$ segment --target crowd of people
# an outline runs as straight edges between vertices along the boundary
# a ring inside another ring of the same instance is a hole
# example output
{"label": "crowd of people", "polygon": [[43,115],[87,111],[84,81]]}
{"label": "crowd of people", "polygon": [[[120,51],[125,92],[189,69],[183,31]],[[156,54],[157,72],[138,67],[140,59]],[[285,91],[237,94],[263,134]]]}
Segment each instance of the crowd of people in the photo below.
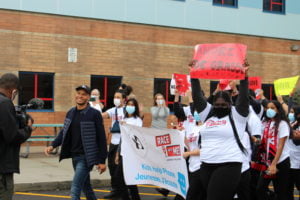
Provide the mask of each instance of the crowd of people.
{"label": "crowd of people", "polygon": [[[285,102],[281,96],[277,96],[277,100],[269,100],[265,98],[261,89],[258,95],[249,89],[248,78],[248,64],[245,62],[245,79],[240,81],[239,89],[237,89],[236,82],[232,81],[227,89],[223,90],[219,87],[207,98],[203,92],[199,79],[191,79],[191,90],[187,91],[188,104],[183,104],[177,90],[175,93],[174,112],[176,119],[171,125],[184,135],[185,151],[182,156],[186,159],[189,176],[189,187],[186,199],[191,200],[266,200],[270,199],[285,200],[294,200],[294,186],[300,191],[300,106],[292,102],[293,93],[290,94],[289,102]],[[104,106],[100,101],[100,92],[96,89],[92,90],[86,85],[77,86],[75,98],[76,106],[70,109],[67,113],[62,131],[50,146],[44,150],[47,155],[53,151],[56,147],[61,146],[60,160],[71,157],[74,169],[74,176],[71,187],[71,195],[73,200],[79,200],[82,190],[88,200],[93,200],[97,199],[91,186],[89,173],[95,165],[102,174],[106,169],[106,157],[108,161],[108,168],[111,178],[111,192],[104,197],[108,199],[141,200],[137,185],[127,185],[124,179],[121,143],[121,134],[120,125],[127,124],[143,127],[144,114],[142,106],[133,93],[130,86],[122,84],[114,94],[114,107],[104,111]],[[10,147],[12,137],[5,136],[7,130],[1,126],[6,122],[1,122],[0,131],[1,135],[0,172],[0,199],[9,199],[11,192],[5,198],[1,182],[5,179],[8,183],[11,178],[5,174],[19,172],[17,167],[7,171],[9,156],[3,157],[5,152],[12,154],[16,151]],[[163,95],[159,93],[154,96],[153,106],[149,109],[152,117],[151,127],[158,129],[167,128],[167,120],[170,115],[170,110]],[[5,101],[12,98],[17,87],[17,81],[9,84],[2,82],[7,80],[4,75],[0,80],[0,101]],[[16,149],[31,135],[31,122],[21,130],[8,130],[16,135]],[[111,119],[111,127],[109,133],[105,133],[103,119]],[[157,189],[162,195],[168,196],[169,190],[162,188]],[[179,200],[184,198],[177,194],[174,199]],[[268,189],[272,182],[273,190]],[[5,105],[1,103],[1,108]]]}

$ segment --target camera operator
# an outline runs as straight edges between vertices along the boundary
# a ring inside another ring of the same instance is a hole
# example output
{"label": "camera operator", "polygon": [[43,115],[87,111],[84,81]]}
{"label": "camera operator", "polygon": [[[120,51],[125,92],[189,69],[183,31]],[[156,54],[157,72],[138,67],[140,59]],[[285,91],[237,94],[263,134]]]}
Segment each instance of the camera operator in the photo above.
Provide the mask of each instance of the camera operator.
{"label": "camera operator", "polygon": [[10,73],[8,73],[3,75],[0,79],[0,200],[11,200],[13,195],[13,173],[19,173],[19,161],[20,145],[24,142],[31,136],[32,128],[32,118],[29,118],[25,126],[21,130],[19,127],[19,123],[17,119],[16,112],[13,101],[16,96],[18,92],[19,80],[17,76]]}

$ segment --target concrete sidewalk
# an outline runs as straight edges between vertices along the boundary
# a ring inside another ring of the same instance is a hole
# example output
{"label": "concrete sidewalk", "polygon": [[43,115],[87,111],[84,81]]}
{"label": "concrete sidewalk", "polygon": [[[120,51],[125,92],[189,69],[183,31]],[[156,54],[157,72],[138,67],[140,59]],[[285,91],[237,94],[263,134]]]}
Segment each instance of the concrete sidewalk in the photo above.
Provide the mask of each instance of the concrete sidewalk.
{"label": "concrete sidewalk", "polygon": [[[67,159],[60,162],[59,161],[58,155],[52,155],[48,157],[43,154],[44,146],[40,147],[31,147],[29,152],[31,152],[28,158],[20,158],[20,165],[21,173],[14,176],[15,184],[15,191],[21,192],[22,191],[54,190],[58,190],[69,189],[74,174],[72,166],[71,159]],[[93,187],[110,186],[110,176],[107,168],[106,172],[100,175],[98,171],[94,168],[91,173],[91,176]],[[23,147],[20,152],[24,152]]]}

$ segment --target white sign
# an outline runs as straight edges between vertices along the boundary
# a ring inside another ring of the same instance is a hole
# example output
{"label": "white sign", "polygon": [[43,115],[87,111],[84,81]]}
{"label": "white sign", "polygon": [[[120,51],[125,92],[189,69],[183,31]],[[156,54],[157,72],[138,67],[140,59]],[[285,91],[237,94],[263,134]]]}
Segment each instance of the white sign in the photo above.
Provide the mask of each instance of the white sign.
{"label": "white sign", "polygon": [[77,61],[77,48],[68,48],[68,62],[72,62],[76,63]]}
{"label": "white sign", "polygon": [[121,153],[123,157],[123,168],[125,181],[127,185],[150,184],[165,188],[178,194],[184,197],[186,197],[189,185],[186,162],[182,155],[184,151],[184,140],[179,131],[172,129],[160,129],[139,127],[128,125],[121,125],[121,132],[122,141],[121,148]]}

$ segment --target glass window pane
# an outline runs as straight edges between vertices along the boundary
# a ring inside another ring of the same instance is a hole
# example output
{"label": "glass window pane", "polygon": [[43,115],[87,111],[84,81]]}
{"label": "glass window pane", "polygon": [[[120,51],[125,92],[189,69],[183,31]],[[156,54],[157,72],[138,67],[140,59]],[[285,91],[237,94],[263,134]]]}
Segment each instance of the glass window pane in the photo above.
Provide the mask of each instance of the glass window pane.
{"label": "glass window pane", "polygon": [[38,98],[53,98],[53,74],[38,74]]}
{"label": "glass window pane", "polygon": [[27,103],[31,100],[30,99],[34,98],[34,74],[22,73],[21,71],[19,74],[20,85],[19,98],[19,105],[20,105],[29,104]]}

